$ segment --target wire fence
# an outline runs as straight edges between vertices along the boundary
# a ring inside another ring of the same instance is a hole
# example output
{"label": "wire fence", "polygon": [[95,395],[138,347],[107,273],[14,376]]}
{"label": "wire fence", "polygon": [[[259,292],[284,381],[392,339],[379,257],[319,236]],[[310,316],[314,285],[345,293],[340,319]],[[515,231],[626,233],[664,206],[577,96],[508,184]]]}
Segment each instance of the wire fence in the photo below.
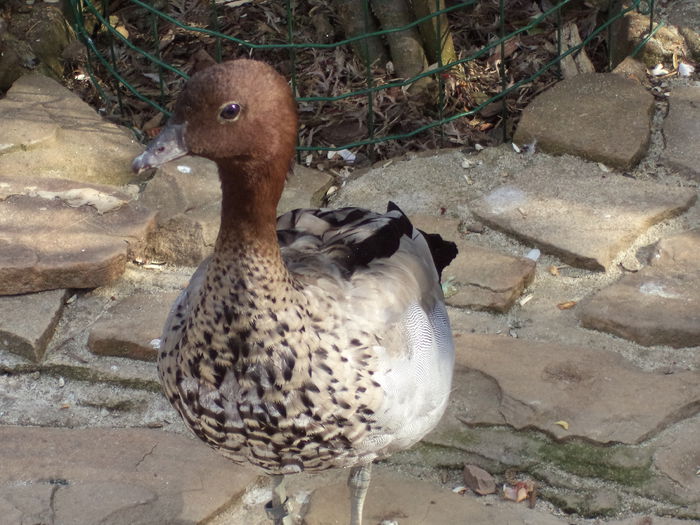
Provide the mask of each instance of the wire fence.
{"label": "wire fence", "polygon": [[[298,152],[320,152],[364,148],[372,158],[372,147],[392,141],[405,141],[430,131],[442,136],[448,131],[454,133],[454,122],[473,121],[486,108],[496,107],[496,125],[507,135],[513,108],[512,98],[525,86],[530,86],[544,75],[560,78],[560,65],[566,57],[580,53],[593,42],[601,42],[606,66],[611,64],[611,41],[616,22],[628,12],[635,10],[649,16],[649,30],[632,54],[636,53],[661,26],[654,23],[654,0],[632,0],[623,5],[620,0],[608,0],[604,18],[597,17],[594,24],[574,45],[562,41],[568,10],[582,3],[577,0],[563,0],[555,4],[543,2],[538,12],[524,19],[513,21],[509,11],[512,1],[490,0],[498,20],[491,27],[487,42],[477,48],[458,49],[451,60],[444,60],[445,35],[449,29],[440,27],[450,16],[469,15],[482,0],[446,3],[436,0],[426,15],[399,26],[372,28],[373,6],[369,0],[355,0],[362,7],[359,15],[365,30],[359,34],[329,42],[311,41],[301,25],[310,20],[300,0],[276,2],[280,17],[274,25],[273,38],[242,38],[238,28],[222,27],[222,9],[237,9],[239,23],[245,15],[242,11],[256,2],[244,1],[223,3],[219,0],[210,0],[196,24],[188,24],[172,10],[185,4],[164,1],[118,0],[138,12],[139,26],[146,37],[134,38],[110,10],[118,2],[105,0],[70,0],[71,15],[77,35],[88,50],[87,72],[103,100],[112,103],[122,118],[128,120],[127,98],[137,100],[141,109],[169,116],[168,105],[188,76],[184,71],[188,56],[169,61],[164,51],[174,38],[184,42],[187,35],[205,41],[217,61],[243,55],[266,58],[270,54],[289,65],[287,72],[302,114],[333,115],[348,109],[343,103],[351,101],[361,106],[361,111],[355,111],[353,117],[364,121],[360,127],[364,135],[342,143],[315,138],[312,117],[305,126],[303,117]],[[371,62],[367,48],[372,39],[384,39],[419,27],[427,23],[433,24],[438,50],[429,66],[407,78],[398,78]],[[364,56],[354,54],[355,74],[346,84],[319,92],[308,93],[307,83],[300,81],[300,68],[311,55],[316,59],[326,53],[325,65],[338,56],[332,52],[353,47],[365,50]],[[395,124],[401,120],[400,111],[392,120],[392,125],[380,121],[379,95],[392,100],[407,94],[423,78],[437,85],[428,103],[421,99],[422,117],[414,119],[411,129]],[[551,36],[555,49],[534,68],[516,76],[509,71],[513,66],[512,43],[521,44],[523,38],[544,32]],[[463,97],[456,103],[456,84],[467,91],[480,72],[484,73],[488,67],[492,85],[477,97]],[[148,87],[134,81],[134,68],[151,81]]]}

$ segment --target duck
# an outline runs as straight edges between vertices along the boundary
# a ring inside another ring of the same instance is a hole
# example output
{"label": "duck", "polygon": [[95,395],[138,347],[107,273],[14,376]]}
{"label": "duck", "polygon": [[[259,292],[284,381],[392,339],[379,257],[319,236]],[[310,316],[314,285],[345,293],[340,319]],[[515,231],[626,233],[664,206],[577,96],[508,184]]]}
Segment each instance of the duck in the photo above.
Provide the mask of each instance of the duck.
{"label": "duck", "polygon": [[272,476],[272,499],[265,507],[274,524],[292,523],[284,477],[301,472],[349,469],[350,524],[360,525],[373,462],[412,446],[437,425],[448,403],[454,363],[454,344],[440,280],[441,272],[457,254],[456,244],[417,229],[396,204],[390,202],[383,213],[353,207],[294,210],[277,217],[275,212],[296,152],[297,109],[288,81],[271,66],[253,59],[234,59],[209,66],[191,76],[179,94],[169,121],[144,152],[133,160],[132,168],[137,174],[188,154],[212,159],[218,167],[222,196],[220,228],[212,255],[202,262],[174,304],[166,322],[157,359],[158,374],[168,400],[196,436],[234,463],[252,464]]}

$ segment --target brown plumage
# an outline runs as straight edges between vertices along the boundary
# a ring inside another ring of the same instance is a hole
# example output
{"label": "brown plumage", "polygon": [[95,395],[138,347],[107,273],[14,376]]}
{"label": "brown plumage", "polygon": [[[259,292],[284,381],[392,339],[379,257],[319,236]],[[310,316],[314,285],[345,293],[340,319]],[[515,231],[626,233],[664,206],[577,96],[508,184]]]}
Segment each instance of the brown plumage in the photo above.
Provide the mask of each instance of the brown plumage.
{"label": "brown plumage", "polygon": [[[294,151],[297,123],[295,105],[286,81],[269,66],[250,60],[237,60],[210,67],[193,76],[178,99],[172,119],[161,135],[133,162],[136,171],[171,160],[188,152],[214,160],[218,164],[223,194],[221,228],[212,257],[202,264],[175,305],[166,324],[158,360],[159,373],[167,396],[194,434],[235,462],[252,462],[274,476],[339,467],[352,467],[353,523],[359,523],[371,462],[416,442],[436,425],[447,403],[453,360],[453,346],[437,272],[457,254],[453,244],[431,235],[428,241],[393,204],[384,215],[355,208],[336,210],[296,210],[276,219],[275,212]],[[278,521],[285,524],[281,508]]]}

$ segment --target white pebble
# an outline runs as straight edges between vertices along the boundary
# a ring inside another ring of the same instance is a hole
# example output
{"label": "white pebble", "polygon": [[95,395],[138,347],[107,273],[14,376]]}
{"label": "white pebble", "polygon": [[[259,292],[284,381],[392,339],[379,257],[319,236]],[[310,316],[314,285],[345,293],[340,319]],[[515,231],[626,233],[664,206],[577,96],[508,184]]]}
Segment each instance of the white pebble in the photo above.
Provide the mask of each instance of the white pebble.
{"label": "white pebble", "polygon": [[682,62],[678,65],[678,70],[679,76],[684,77],[688,77],[695,71],[695,67],[689,64]]}
{"label": "white pebble", "polygon": [[528,258],[534,261],[536,261],[540,258],[541,254],[540,250],[535,248],[533,249],[532,249],[527,253],[526,258]]}
{"label": "white pebble", "polygon": [[669,71],[663,67],[663,65],[659,63],[650,72],[652,76],[661,76],[666,75],[670,72]]}
{"label": "white pebble", "polygon": [[482,164],[482,160],[475,160],[464,158],[461,163],[461,167],[465,169],[471,169]]}
{"label": "white pebble", "polygon": [[534,296],[533,294],[529,294],[520,298],[519,302],[520,306],[523,306],[529,302]]}

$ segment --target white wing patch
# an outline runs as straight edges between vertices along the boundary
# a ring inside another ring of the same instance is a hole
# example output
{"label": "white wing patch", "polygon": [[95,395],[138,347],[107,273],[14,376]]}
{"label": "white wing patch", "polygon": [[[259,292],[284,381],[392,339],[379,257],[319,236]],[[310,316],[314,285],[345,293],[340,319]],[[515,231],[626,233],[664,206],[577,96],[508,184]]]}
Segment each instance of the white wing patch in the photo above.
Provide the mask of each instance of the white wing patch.
{"label": "white wing patch", "polygon": [[385,398],[378,418],[388,432],[392,439],[391,449],[402,449],[418,441],[435,426],[444,412],[451,388],[451,381],[454,358],[454,350],[449,322],[443,302],[437,301],[432,311],[427,313],[418,303],[410,304],[401,321],[406,354],[386,359],[378,369],[386,371],[375,378],[384,386]]}

